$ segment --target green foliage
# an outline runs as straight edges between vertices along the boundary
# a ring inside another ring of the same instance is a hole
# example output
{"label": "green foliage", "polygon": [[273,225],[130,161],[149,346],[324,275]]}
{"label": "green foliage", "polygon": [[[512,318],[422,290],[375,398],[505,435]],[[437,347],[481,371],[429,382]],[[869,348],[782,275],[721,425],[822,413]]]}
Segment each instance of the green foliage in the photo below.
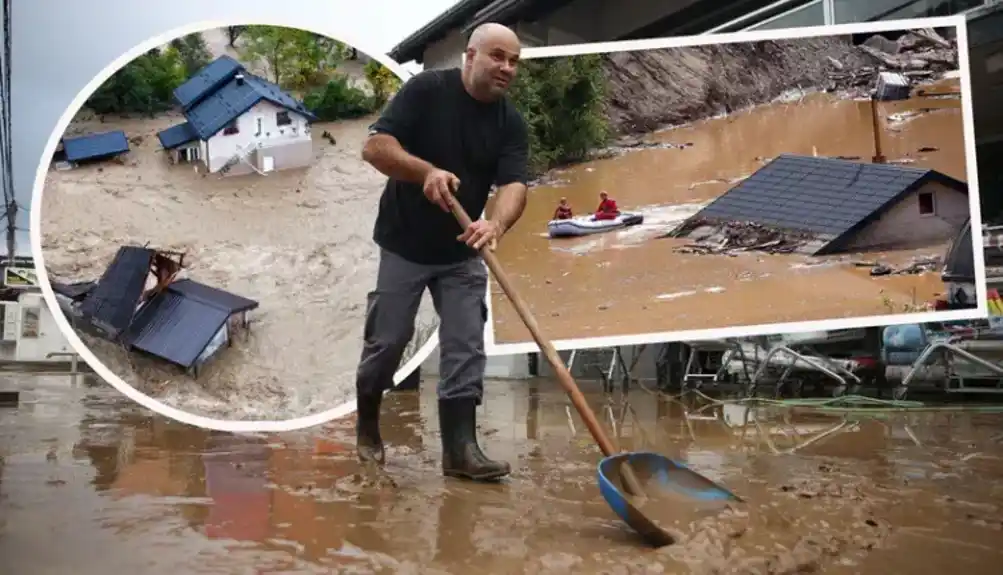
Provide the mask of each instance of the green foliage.
{"label": "green foliage", "polygon": [[334,121],[362,117],[372,113],[378,109],[375,98],[371,97],[360,89],[352,85],[347,76],[337,73],[326,85],[309,92],[304,100],[304,105],[322,121]]}
{"label": "green foliage", "polygon": [[371,60],[366,65],[364,70],[365,76],[371,87],[373,92],[374,103],[378,108],[382,108],[388,101],[392,94],[393,94],[401,87],[401,80],[392,71],[375,60]]}
{"label": "green foliage", "polygon": [[605,144],[610,132],[604,109],[606,79],[603,72],[601,55],[578,56],[525,61],[520,64],[519,74],[510,91],[511,100],[524,116],[530,130],[530,168],[536,175],[559,164],[584,160],[592,150]]}
{"label": "green foliage", "polygon": [[127,64],[101,85],[84,106],[99,114],[127,114],[134,113],[152,115],[172,108],[172,91],[187,79],[184,62],[179,50],[171,46],[164,50],[154,49]]}
{"label": "green foliage", "polygon": [[267,65],[272,81],[287,90],[306,90],[327,80],[330,73],[343,58],[344,46],[340,43],[326,37],[302,30],[271,26],[248,26],[240,34],[243,40],[240,50],[242,59],[249,62],[262,61]]}
{"label": "green foliage", "polygon": [[176,50],[182,62],[185,72],[186,77],[190,77],[194,75],[214,59],[203,36],[201,33],[194,33],[174,40],[170,43],[170,47]]}

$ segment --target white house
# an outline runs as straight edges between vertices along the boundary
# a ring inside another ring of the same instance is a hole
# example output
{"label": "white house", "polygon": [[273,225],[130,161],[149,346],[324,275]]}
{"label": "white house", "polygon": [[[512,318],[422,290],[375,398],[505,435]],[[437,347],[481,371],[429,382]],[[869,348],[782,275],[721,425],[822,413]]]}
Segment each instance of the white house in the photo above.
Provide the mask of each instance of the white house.
{"label": "white house", "polygon": [[300,102],[274,84],[247,71],[243,65],[228,56],[221,56],[176,89],[174,95],[187,120],[158,133],[161,144],[170,154],[173,162],[193,162],[200,170],[227,175],[245,174],[251,172],[265,173],[273,171],[308,166],[314,157],[310,123],[316,119]]}

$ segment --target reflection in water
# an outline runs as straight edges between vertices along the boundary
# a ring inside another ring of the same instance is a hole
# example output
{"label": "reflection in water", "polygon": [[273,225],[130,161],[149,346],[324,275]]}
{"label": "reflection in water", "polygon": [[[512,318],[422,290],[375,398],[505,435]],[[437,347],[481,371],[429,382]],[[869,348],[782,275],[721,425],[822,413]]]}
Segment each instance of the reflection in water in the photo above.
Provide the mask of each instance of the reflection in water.
{"label": "reflection in water", "polygon": [[[859,418],[855,427],[799,449],[800,445],[842,420],[841,416],[782,417],[760,413],[760,426],[741,430],[714,420],[718,410],[687,402],[669,401],[635,391],[628,404],[585,389],[590,402],[626,449],[651,449],[679,459],[751,500],[748,517],[730,517],[751,531],[732,540],[733,527],[715,523],[678,547],[652,552],[643,548],[600,498],[594,473],[600,456],[581,421],[574,415],[575,436],[569,430],[566,398],[551,381],[488,384],[484,430],[490,450],[511,454],[516,472],[505,485],[480,485],[441,478],[434,421],[423,409],[435,404],[434,395],[391,394],[384,426],[390,451],[388,470],[400,487],[394,489],[369,486],[359,473],[352,448],[352,421],[339,421],[314,431],[265,436],[220,434],[142,415],[118,415],[124,404],[111,394],[55,393],[44,399],[54,416],[41,420],[37,413],[15,412],[0,418],[0,454],[5,462],[0,480],[0,552],[15,572],[142,573],[351,572],[509,572],[513,573],[710,572],[710,566],[726,564],[744,574],[730,548],[744,549],[744,561],[767,557],[773,573],[814,553],[807,539],[831,550],[813,555],[827,573],[882,574],[898,572],[939,573],[949,568],[975,574],[999,573],[1003,555],[997,545],[1003,523],[1000,507],[1003,446],[992,441],[1003,426],[1001,416],[936,413]],[[52,537],[59,537],[58,550],[38,552]]]}
{"label": "reflection in water", "polygon": [[[545,333],[556,340],[895,313],[912,304],[927,302],[944,288],[937,274],[870,278],[867,268],[856,269],[846,257],[810,258],[797,255],[742,254],[736,257],[683,254],[674,251],[688,240],[657,238],[781,153],[833,156],[869,161],[875,149],[868,101],[836,100],[828,94],[816,94],[794,102],[782,102],[649,135],[649,140],[677,145],[634,150],[617,157],[589,162],[555,173],[556,183],[534,187],[525,215],[499,246],[499,255],[520,294],[524,294]],[[963,181],[967,180],[960,100],[947,98],[917,98],[879,104],[883,120],[882,151],[891,161],[935,169]],[[578,214],[592,210],[600,190],[609,190],[622,209],[644,213],[645,224],[621,231],[570,240],[548,240],[544,228],[560,196],[567,197]],[[498,343],[527,342],[531,338],[498,286],[492,283],[495,337]],[[902,265],[919,256],[941,256],[946,246],[865,255],[864,259]],[[835,265],[806,265],[828,261]]]}

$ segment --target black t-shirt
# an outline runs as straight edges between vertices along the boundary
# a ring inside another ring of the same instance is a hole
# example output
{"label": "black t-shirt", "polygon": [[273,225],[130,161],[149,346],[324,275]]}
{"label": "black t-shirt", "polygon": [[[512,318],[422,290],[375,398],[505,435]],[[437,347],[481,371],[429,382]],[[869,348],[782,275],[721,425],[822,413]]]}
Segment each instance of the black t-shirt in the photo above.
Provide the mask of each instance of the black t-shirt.
{"label": "black t-shirt", "polygon": [[[526,123],[514,105],[505,98],[492,103],[482,103],[471,97],[464,88],[459,69],[422,71],[406,82],[371,128],[371,133],[383,133],[394,136],[407,152],[457,176],[461,182],[456,198],[471,217],[477,220],[483,213],[492,185],[501,186],[516,182],[527,183],[528,138]],[[382,194],[373,237],[379,246],[414,263],[432,265],[458,263],[478,254],[456,238],[463,230],[451,212],[446,212],[423,196],[423,185],[399,181],[390,177]]]}

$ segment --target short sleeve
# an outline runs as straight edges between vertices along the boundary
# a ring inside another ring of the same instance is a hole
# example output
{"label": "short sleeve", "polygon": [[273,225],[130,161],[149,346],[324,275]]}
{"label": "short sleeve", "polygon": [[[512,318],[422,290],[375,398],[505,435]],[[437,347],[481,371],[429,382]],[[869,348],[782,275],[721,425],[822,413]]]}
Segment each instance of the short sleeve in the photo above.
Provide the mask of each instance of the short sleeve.
{"label": "short sleeve", "polygon": [[398,141],[403,143],[411,140],[424,109],[427,96],[435,78],[428,72],[422,72],[408,79],[390,101],[378,119],[370,127],[370,134],[385,134],[395,137]]}
{"label": "short sleeve", "polygon": [[513,183],[527,184],[529,177],[528,171],[529,149],[528,127],[523,117],[515,108],[511,107],[507,118],[496,175],[495,185],[501,187]]}

